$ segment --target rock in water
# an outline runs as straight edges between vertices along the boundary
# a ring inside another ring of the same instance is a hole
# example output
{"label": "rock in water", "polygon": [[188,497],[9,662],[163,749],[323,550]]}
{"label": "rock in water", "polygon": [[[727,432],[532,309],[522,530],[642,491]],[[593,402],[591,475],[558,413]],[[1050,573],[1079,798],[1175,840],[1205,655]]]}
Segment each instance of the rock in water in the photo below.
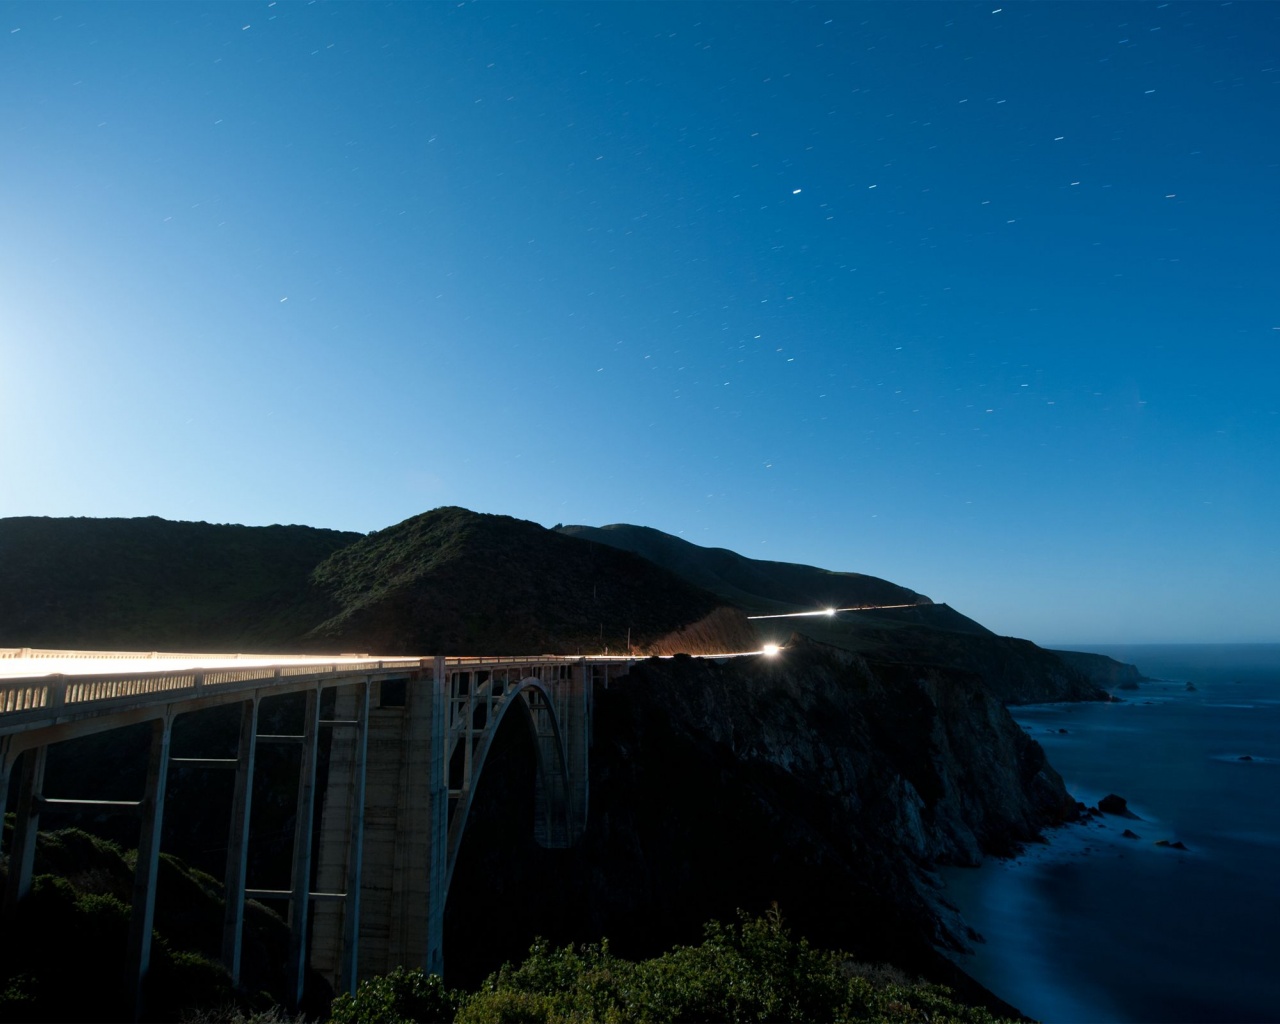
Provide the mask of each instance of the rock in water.
{"label": "rock in water", "polygon": [[1130,829],[1127,828],[1123,831],[1122,836],[1123,838],[1132,839],[1140,839],[1141,837]]}
{"label": "rock in water", "polygon": [[1118,816],[1133,818],[1139,817],[1128,809],[1126,799],[1115,794],[1110,794],[1099,801],[1098,807],[1102,812]]}

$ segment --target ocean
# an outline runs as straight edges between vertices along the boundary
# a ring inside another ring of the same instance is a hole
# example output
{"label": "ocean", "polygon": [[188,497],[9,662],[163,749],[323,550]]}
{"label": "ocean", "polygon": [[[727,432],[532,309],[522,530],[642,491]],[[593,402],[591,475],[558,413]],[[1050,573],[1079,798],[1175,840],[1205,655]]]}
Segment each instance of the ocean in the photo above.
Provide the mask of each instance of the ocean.
{"label": "ocean", "polygon": [[[1280,644],[1188,645],[1095,646],[1087,649],[1131,663],[1156,681],[1142,683],[1138,691],[1117,691],[1125,703],[1043,705],[1010,709],[1018,722],[1042,745],[1074,797],[1092,805],[1111,792],[1126,798],[1135,819],[1114,816],[1053,830],[1017,858],[944,872],[948,897],[986,941],[958,962],[974,977],[1025,1013],[1046,1022],[1280,1021]],[[1154,845],[1159,840],[1182,841],[1187,851]],[[1141,838],[1124,838],[1126,827]]]}

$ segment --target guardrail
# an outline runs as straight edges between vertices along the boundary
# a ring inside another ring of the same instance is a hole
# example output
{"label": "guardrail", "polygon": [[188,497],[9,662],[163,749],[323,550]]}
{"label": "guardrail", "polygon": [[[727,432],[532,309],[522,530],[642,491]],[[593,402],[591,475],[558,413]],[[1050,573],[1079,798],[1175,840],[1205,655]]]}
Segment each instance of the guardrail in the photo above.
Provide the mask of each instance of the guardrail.
{"label": "guardrail", "polygon": [[207,652],[199,653],[98,651],[34,649],[30,648],[0,648],[0,660],[15,659],[50,660],[140,660],[163,659],[185,660],[204,659],[229,659],[252,658],[261,659],[263,655],[251,655],[235,653],[213,654]]}
{"label": "guardrail", "polygon": [[[220,696],[275,686],[284,692],[343,676],[377,676],[424,668],[423,659],[374,659],[327,663],[259,664],[242,668],[213,667],[139,673],[52,674],[0,679],[0,735],[124,711],[162,706],[186,699],[212,698],[207,703],[217,703]],[[224,654],[209,657],[224,659]]]}

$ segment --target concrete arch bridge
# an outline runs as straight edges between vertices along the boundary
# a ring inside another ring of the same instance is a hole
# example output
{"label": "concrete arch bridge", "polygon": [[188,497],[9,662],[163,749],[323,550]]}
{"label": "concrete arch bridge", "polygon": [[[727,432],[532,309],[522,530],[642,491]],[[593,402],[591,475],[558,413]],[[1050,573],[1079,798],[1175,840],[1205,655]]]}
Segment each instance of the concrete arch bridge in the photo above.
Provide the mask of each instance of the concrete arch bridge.
{"label": "concrete arch bridge", "polygon": [[[138,1013],[149,960],[167,776],[173,763],[228,769],[235,774],[225,874],[226,906],[221,959],[239,982],[246,898],[286,905],[290,930],[289,985],[295,1003],[301,999],[308,966],[322,972],[339,991],[352,991],[359,979],[405,964],[441,972],[444,907],[475,791],[500,724],[512,714],[527,724],[535,743],[535,838],[546,847],[572,846],[586,826],[594,690],[631,665],[631,658],[504,657],[500,658],[325,658],[0,649],[0,814],[17,775],[16,823],[11,846],[3,915],[9,919],[30,888],[41,811],[79,806],[138,815],[141,821],[128,953]],[[44,794],[47,752],[54,743],[149,722],[150,752],[145,788],[135,801],[102,801]],[[289,889],[259,889],[246,877],[257,750],[265,743],[297,745],[301,751]],[[175,757],[170,750],[175,718],[228,704],[240,707],[239,738],[234,758]],[[302,694],[304,707],[301,732],[282,736],[259,731],[261,702],[286,694]],[[328,774],[318,774],[322,742],[327,745]]]}

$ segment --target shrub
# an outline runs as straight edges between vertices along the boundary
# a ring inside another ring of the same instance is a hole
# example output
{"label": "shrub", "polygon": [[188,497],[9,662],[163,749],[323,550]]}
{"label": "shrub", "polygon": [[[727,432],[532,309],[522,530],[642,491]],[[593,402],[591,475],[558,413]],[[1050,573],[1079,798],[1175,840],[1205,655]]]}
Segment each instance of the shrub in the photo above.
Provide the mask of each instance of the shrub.
{"label": "shrub", "polygon": [[815,949],[804,938],[793,938],[775,907],[762,918],[741,915],[738,925],[708,924],[701,945],[677,948],[655,959],[634,963],[613,956],[607,944],[552,949],[544,940],[536,941],[521,966],[506,965],[463,1003],[456,1017],[458,1024],[594,1024],[655,1024],[682,1021],[871,1021],[995,1024],[987,1010],[956,1002],[947,988],[908,981],[899,971],[857,964],[844,952]]}
{"label": "shrub", "polygon": [[331,1024],[436,1024],[453,1021],[460,1001],[459,994],[445,988],[441,978],[418,969],[409,970],[399,967],[386,975],[377,976],[360,983],[354,997],[344,993],[335,999],[331,1008]]}

